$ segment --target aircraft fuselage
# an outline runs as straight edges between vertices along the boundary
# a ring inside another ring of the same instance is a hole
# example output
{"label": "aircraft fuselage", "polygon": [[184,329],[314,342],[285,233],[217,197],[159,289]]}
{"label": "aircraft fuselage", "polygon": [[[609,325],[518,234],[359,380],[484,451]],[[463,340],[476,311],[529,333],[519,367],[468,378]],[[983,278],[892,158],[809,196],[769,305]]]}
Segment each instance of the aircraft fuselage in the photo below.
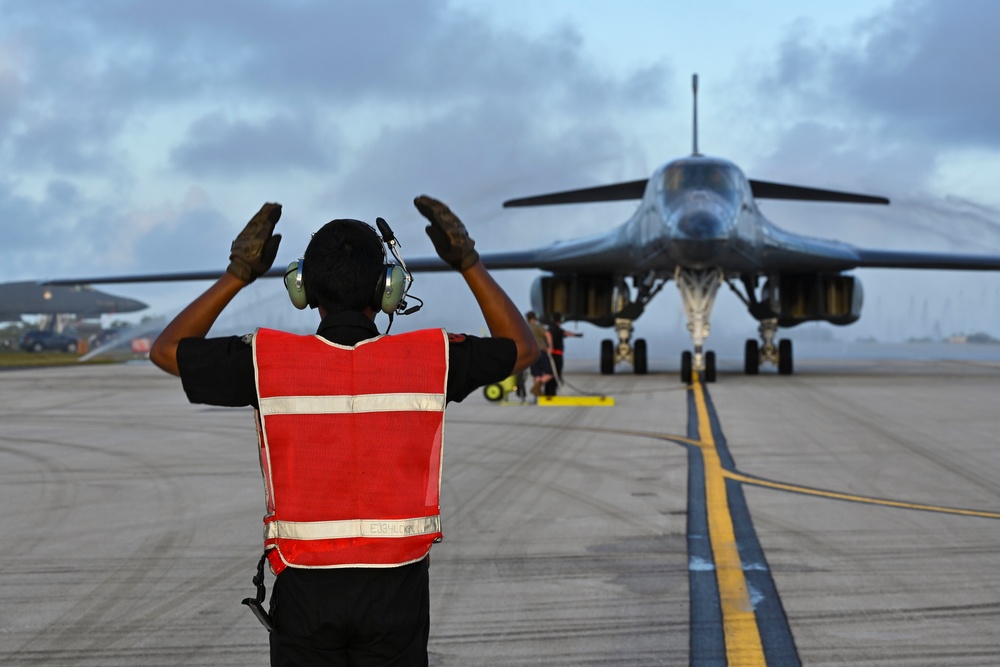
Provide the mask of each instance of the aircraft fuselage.
{"label": "aircraft fuselage", "polygon": [[536,260],[539,268],[555,272],[579,269],[581,255],[587,257],[588,271],[614,273],[620,275],[644,275],[651,272],[670,278],[678,267],[692,270],[720,269],[726,276],[751,274],[765,271],[840,271],[857,265],[858,257],[854,248],[844,243],[813,238],[787,232],[774,225],[759,211],[747,178],[737,166],[723,159],[701,156],[691,156],[670,162],[657,169],[649,179],[641,203],[631,218],[618,228],[606,233],[554,244],[539,251]]}

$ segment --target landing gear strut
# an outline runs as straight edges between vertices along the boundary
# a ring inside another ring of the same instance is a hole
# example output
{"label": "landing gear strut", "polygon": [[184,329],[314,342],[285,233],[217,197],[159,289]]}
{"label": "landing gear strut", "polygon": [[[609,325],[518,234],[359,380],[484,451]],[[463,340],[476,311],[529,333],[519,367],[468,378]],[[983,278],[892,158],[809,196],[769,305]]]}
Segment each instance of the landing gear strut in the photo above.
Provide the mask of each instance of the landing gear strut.
{"label": "landing gear strut", "polygon": [[699,373],[702,380],[706,382],[714,382],[716,378],[715,352],[702,350],[704,343],[710,331],[710,316],[718,290],[724,279],[724,274],[720,269],[696,270],[677,268],[675,274],[675,280],[684,305],[688,321],[687,327],[694,347],[694,352],[686,351],[681,354],[681,381],[687,384],[691,383],[695,370]]}

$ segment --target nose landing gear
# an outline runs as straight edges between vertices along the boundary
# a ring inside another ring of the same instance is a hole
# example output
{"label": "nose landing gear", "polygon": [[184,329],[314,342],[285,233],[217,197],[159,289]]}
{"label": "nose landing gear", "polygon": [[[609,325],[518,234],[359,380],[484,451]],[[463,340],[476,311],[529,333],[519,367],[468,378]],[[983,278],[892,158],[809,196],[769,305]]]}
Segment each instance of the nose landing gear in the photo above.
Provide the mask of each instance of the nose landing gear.
{"label": "nose landing gear", "polygon": [[695,352],[687,351],[682,352],[680,378],[683,383],[688,384],[692,382],[694,372],[698,372],[701,380],[705,382],[714,382],[716,378],[716,360],[714,351],[703,351],[704,343],[710,332],[710,317],[718,290],[724,279],[724,273],[718,268],[705,270],[682,269],[678,267],[675,273],[675,279],[688,319],[688,326]]}

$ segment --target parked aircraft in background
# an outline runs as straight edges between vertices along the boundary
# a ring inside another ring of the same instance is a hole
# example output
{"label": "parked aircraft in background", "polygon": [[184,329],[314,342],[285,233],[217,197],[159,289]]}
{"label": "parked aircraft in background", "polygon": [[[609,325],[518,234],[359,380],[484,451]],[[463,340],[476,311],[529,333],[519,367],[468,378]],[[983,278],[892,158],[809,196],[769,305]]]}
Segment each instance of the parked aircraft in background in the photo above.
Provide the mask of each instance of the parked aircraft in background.
{"label": "parked aircraft in background", "polygon": [[[663,164],[645,179],[505,201],[504,207],[531,206],[639,199],[639,207],[628,221],[609,232],[534,249],[481,255],[489,269],[540,269],[549,273],[538,278],[532,288],[532,306],[542,320],[557,312],[567,321],[582,321],[617,330],[617,343],[610,338],[601,341],[600,372],[611,374],[619,364],[628,364],[639,374],[647,373],[647,347],[645,339],[632,340],[633,323],[668,282],[674,280],[682,298],[693,349],[681,352],[681,381],[690,382],[695,372],[708,383],[716,379],[715,353],[705,349],[716,293],[724,283],[733,289],[759,324],[759,338],[745,341],[745,374],[755,375],[764,364],[774,364],[781,375],[793,373],[793,349],[791,339],[776,339],[779,330],[814,320],[845,326],[860,319],[862,304],[861,282],[847,271],[858,268],[1000,270],[1000,256],[862,249],[839,241],[813,238],[781,230],[761,213],[755,201],[763,198],[858,204],[889,204],[886,198],[748,179],[734,163],[700,154],[697,143],[697,74],[694,78],[694,138],[692,155]],[[82,281],[95,283],[214,279],[218,271],[163,275],[129,276]],[[438,258],[409,258],[406,263],[412,272],[448,270]],[[266,275],[283,276],[286,269],[277,266]]]}
{"label": "parked aircraft in background", "polygon": [[[80,319],[96,318],[106,314],[135,312],[148,307],[143,302],[102,292],[85,285],[65,285],[45,284],[34,281],[22,281],[19,282],[0,283],[0,322],[19,321],[26,315],[74,315]],[[54,322],[59,318],[53,317]]]}

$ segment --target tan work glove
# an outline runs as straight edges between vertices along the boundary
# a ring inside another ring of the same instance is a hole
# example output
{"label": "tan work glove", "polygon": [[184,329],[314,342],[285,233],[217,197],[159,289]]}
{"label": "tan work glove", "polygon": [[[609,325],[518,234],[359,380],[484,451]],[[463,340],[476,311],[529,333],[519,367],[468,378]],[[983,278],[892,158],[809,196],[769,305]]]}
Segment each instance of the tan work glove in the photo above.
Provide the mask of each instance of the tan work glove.
{"label": "tan work glove", "polygon": [[425,231],[434,245],[439,256],[456,270],[465,271],[479,262],[479,255],[475,248],[475,242],[469,236],[465,226],[457,216],[443,203],[427,196],[423,195],[414,199],[416,208],[431,224],[426,227]]}
{"label": "tan work glove", "polygon": [[281,234],[273,235],[273,230],[281,215],[281,205],[276,203],[265,203],[260,210],[248,223],[231,245],[230,263],[227,268],[228,272],[243,281],[250,283],[269,270],[275,259],[281,238]]}

